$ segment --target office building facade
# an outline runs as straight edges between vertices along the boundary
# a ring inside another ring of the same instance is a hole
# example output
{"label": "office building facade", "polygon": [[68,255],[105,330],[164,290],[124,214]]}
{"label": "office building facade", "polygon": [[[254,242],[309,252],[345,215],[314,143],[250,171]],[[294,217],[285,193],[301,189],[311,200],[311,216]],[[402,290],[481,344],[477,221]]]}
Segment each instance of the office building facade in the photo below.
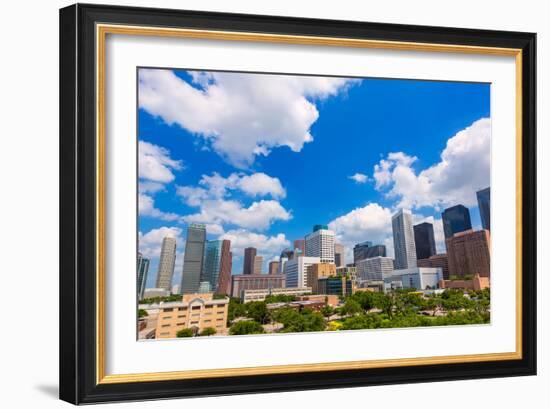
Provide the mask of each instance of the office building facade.
{"label": "office building facade", "polygon": [[387,257],[381,257],[379,256],[358,261],[356,266],[357,274],[357,278],[362,281],[379,281],[385,279],[383,278],[390,275],[394,269],[394,259]]}
{"label": "office building facade", "polygon": [[424,259],[428,258],[436,254],[436,248],[434,234],[433,224],[425,222],[414,226],[413,228],[414,232],[414,236],[417,260]]}
{"label": "office building facade", "polygon": [[279,272],[279,261],[270,261],[269,264],[268,273],[271,275],[280,273]]}
{"label": "office building facade", "polygon": [[351,279],[344,276],[335,276],[333,277],[328,277],[319,279],[317,283],[318,294],[333,295],[345,297],[354,294],[354,285]]}
{"label": "office building facade", "polygon": [[340,267],[345,266],[345,249],[343,245],[338,243],[335,243],[334,247],[334,254],[335,260],[334,262],[337,267]]}
{"label": "office building facade", "polygon": [[488,230],[481,230],[477,231],[470,230],[461,232],[446,240],[449,270],[450,278],[468,276],[474,276],[477,274],[481,277],[490,277],[490,234]]}
{"label": "office building facade", "polygon": [[442,219],[445,239],[452,238],[454,234],[472,229],[470,214],[468,208],[462,205],[457,205],[450,208],[444,210],[442,214]]}
{"label": "office building facade", "polygon": [[182,301],[178,302],[170,302],[162,304],[158,314],[155,338],[176,338],[179,331],[183,329],[189,328],[199,333],[206,328],[214,328],[217,334],[227,334],[227,322],[229,299],[213,299],[212,293],[207,294],[187,294],[182,296]]}
{"label": "office building facade", "polygon": [[249,248],[245,248],[244,252],[243,273],[245,275],[254,273],[254,262],[257,252],[256,248],[250,247]]}
{"label": "office building facade", "polygon": [[138,252],[137,263],[137,295],[139,300],[143,299],[145,290],[148,273],[150,262],[149,258],[144,258],[140,252]]}
{"label": "office building facade", "polygon": [[254,258],[254,261],[253,274],[262,274],[263,270],[263,256],[258,256],[257,254]]}
{"label": "office building facade", "polygon": [[276,288],[285,288],[285,275],[281,274],[272,275],[266,274],[261,274],[257,275],[253,274],[249,274],[245,275],[232,275],[231,296],[234,297],[241,297],[243,290],[266,290]]}
{"label": "office building facade", "polygon": [[377,257],[386,257],[386,246],[379,244],[375,245],[370,241],[366,241],[361,243],[356,244],[353,249],[354,261],[355,265],[359,260],[363,260],[368,258]]}
{"label": "office building facade", "polygon": [[418,290],[437,289],[442,278],[442,273],[440,268],[420,268],[416,267],[402,270],[394,270],[391,276],[384,278],[384,290],[386,291],[400,289],[414,289]]}
{"label": "office building facade", "polygon": [[180,288],[183,294],[196,293],[198,292],[202,274],[203,274],[206,237],[206,226],[199,224],[189,224],[187,231],[187,237],[186,241],[181,283]]}
{"label": "office building facade", "polygon": [[406,209],[400,209],[397,213],[392,216],[392,225],[395,259],[394,263],[395,269],[402,269],[413,268],[417,266],[416,250],[414,238],[414,233],[412,221],[412,213]]}
{"label": "office building facade", "polygon": [[305,257],[316,257],[320,258],[320,262],[327,263],[334,263],[335,259],[334,253],[335,247],[335,233],[325,225],[315,225],[312,233],[308,234],[305,238]]}
{"label": "office building facade", "polygon": [[285,286],[290,288],[295,287],[307,287],[307,283],[308,271],[312,265],[316,264],[321,263],[320,257],[298,257],[287,261],[284,266],[284,273],[286,282]]}
{"label": "office building facade", "polygon": [[303,239],[295,239],[293,243],[294,249],[299,249],[301,253],[301,255],[305,255],[305,240]]}
{"label": "office building facade", "polygon": [[332,263],[316,263],[311,266],[308,272],[306,281],[307,287],[311,288],[313,294],[318,294],[318,281],[320,278],[324,278],[336,275],[336,265]]}
{"label": "office building facade", "polygon": [[206,242],[205,248],[204,265],[201,278],[201,282],[205,281],[210,283],[211,291],[222,293],[226,293],[227,289],[227,285],[228,275],[231,276],[230,244],[230,240],[214,240]]}
{"label": "office building facade", "polygon": [[490,187],[481,190],[476,193],[482,225],[483,229],[490,230]]}
{"label": "office building facade", "polygon": [[162,244],[157,273],[156,284],[156,288],[161,288],[168,291],[171,291],[176,255],[176,239],[173,237],[164,237]]}
{"label": "office building facade", "polygon": [[445,280],[449,279],[449,271],[448,258],[447,254],[437,254],[425,259],[417,260],[417,267],[436,268],[441,268],[443,277],[444,281]]}

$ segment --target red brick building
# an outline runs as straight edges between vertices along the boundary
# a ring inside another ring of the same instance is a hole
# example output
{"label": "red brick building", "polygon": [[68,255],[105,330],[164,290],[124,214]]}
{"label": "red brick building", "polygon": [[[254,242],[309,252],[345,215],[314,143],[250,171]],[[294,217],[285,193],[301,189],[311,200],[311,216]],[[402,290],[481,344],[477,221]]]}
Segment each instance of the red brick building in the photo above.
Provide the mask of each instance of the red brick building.
{"label": "red brick building", "polygon": [[480,230],[478,231],[468,230],[466,231],[457,233],[446,240],[449,269],[450,276],[462,276],[469,275],[473,276],[477,274],[481,277],[490,277],[490,234],[488,230]]}

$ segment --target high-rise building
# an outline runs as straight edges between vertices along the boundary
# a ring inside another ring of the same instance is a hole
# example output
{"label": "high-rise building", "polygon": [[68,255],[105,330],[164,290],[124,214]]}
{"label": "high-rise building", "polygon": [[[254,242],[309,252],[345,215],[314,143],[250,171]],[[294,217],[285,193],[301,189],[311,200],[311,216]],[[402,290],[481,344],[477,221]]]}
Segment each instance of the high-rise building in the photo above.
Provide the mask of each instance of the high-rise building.
{"label": "high-rise building", "polygon": [[230,254],[230,240],[214,240],[206,242],[205,251],[204,264],[200,281],[205,281],[210,283],[211,292],[212,291],[223,294],[228,290],[228,277],[222,277],[224,276],[231,275],[231,264],[229,260]]}
{"label": "high-rise building", "polygon": [[386,276],[390,275],[394,269],[394,259],[387,257],[382,257],[378,256],[376,257],[360,260],[358,261],[356,266],[357,272],[357,277],[362,281],[379,281],[383,280]]}
{"label": "high-rise building", "polygon": [[481,190],[476,193],[482,225],[483,229],[490,230],[490,187]]}
{"label": "high-rise building", "polygon": [[310,268],[308,272],[306,281],[307,287],[311,287],[313,294],[318,294],[318,279],[324,278],[336,275],[336,265],[332,263],[314,263]]}
{"label": "high-rise building", "polygon": [[199,224],[190,224],[187,230],[187,234],[181,283],[180,288],[183,294],[196,293],[198,292],[202,273],[204,265],[204,258],[206,238],[206,226]]}
{"label": "high-rise building", "polygon": [[257,252],[256,248],[250,247],[249,248],[245,248],[244,252],[243,273],[245,275],[254,273],[254,262]]}
{"label": "high-rise building", "polygon": [[469,210],[464,206],[459,204],[455,206],[445,209],[442,215],[442,219],[445,239],[451,238],[455,234],[464,231],[472,229],[472,228]]}
{"label": "high-rise building", "polygon": [[286,262],[284,266],[284,273],[286,277],[286,287],[307,287],[307,283],[308,271],[313,264],[322,263],[321,259],[318,257],[302,257],[300,256]]}
{"label": "high-rise building", "polygon": [[232,275],[231,296],[234,297],[241,297],[243,290],[249,290],[270,289],[277,288],[285,288],[285,274],[276,274],[272,275],[266,274],[248,274],[246,275]]}
{"label": "high-rise building", "polygon": [[308,234],[305,238],[305,257],[316,257],[320,258],[320,262],[327,263],[334,263],[335,260],[334,253],[335,233],[325,225],[315,225],[312,233]]}
{"label": "high-rise building", "polygon": [[254,258],[254,270],[253,274],[262,274],[263,272],[263,256],[258,256],[257,254]]}
{"label": "high-rise building", "polygon": [[221,294],[230,295],[231,287],[232,263],[232,253],[230,250],[230,240],[223,240],[222,249],[222,256],[220,264],[220,274],[218,279],[218,283],[216,293]]}
{"label": "high-rise building", "polygon": [[143,299],[146,284],[148,273],[150,263],[150,259],[142,257],[142,253],[138,252],[137,263],[137,293],[138,299]]}
{"label": "high-rise building", "polygon": [[294,248],[294,249],[298,249],[301,251],[301,255],[305,255],[305,240],[303,239],[296,239],[293,244]]}
{"label": "high-rise building", "polygon": [[167,236],[163,239],[159,261],[156,282],[156,288],[161,288],[168,291],[171,291],[176,255],[176,238]]}
{"label": "high-rise building", "polygon": [[457,233],[452,237],[446,240],[449,269],[449,273],[451,277],[473,276],[478,273],[480,277],[490,277],[490,234],[488,230],[481,230],[477,231],[470,230]]}
{"label": "high-rise building", "polygon": [[414,238],[416,250],[416,254],[417,260],[429,258],[431,256],[436,254],[436,248],[434,234],[433,224],[425,222],[414,226]]}
{"label": "high-rise building", "polygon": [[354,292],[354,285],[353,281],[345,276],[334,276],[330,277],[326,277],[318,279],[317,288],[317,294],[335,295],[344,297],[352,295]]}
{"label": "high-rise building", "polygon": [[356,263],[360,260],[363,260],[368,258],[377,257],[386,257],[386,245],[375,245],[370,241],[365,241],[355,245],[353,250],[354,258],[354,263]]}
{"label": "high-rise building", "polygon": [[344,255],[345,249],[343,245],[335,242],[334,247],[335,247],[334,252],[335,262],[334,262],[337,267],[341,267],[345,265],[345,257]]}
{"label": "high-rise building", "polygon": [[414,234],[412,220],[412,213],[406,209],[400,209],[397,213],[392,216],[392,224],[395,258],[394,265],[396,269],[403,269],[412,268],[417,266],[416,250],[414,238]]}
{"label": "high-rise building", "polygon": [[447,254],[436,254],[426,259],[417,260],[417,267],[436,268],[441,268],[443,276],[443,279],[448,280],[449,278],[449,272],[448,259]]}
{"label": "high-rise building", "polygon": [[269,268],[268,272],[270,275],[279,273],[279,261],[271,261],[269,264]]}

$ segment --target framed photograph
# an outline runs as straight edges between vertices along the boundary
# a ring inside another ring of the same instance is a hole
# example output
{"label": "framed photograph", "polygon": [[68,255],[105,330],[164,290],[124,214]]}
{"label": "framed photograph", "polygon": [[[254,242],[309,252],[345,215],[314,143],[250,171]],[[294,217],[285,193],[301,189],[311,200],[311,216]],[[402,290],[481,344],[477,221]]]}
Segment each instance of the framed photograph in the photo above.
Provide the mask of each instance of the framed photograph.
{"label": "framed photograph", "polygon": [[76,404],[114,401],[297,390],[536,374],[536,279],[535,34],[527,33],[92,5],[74,5],[60,10],[60,183],[61,187],[60,322],[60,399]]}

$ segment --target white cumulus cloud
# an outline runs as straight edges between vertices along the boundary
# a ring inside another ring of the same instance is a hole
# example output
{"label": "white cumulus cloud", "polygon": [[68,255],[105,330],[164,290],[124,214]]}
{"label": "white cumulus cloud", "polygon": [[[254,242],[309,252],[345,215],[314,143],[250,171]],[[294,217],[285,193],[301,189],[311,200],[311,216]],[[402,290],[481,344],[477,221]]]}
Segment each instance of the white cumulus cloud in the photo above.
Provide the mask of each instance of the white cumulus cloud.
{"label": "white cumulus cloud", "polygon": [[143,69],[139,70],[139,106],[150,114],[161,118],[168,124],[176,124],[209,142],[210,146],[230,163],[243,169],[253,163],[257,155],[268,155],[273,148],[285,146],[298,153],[305,144],[313,140],[310,130],[311,125],[318,119],[319,113],[315,105],[316,101],[334,96],[358,80],[340,78],[291,76],[242,73],[210,73],[190,72],[193,79],[192,83],[188,83],[174,74],[172,70]]}
{"label": "white cumulus cloud", "polygon": [[397,207],[412,208],[433,207],[437,210],[450,205],[461,204],[473,207],[476,203],[476,191],[490,185],[490,151],[491,123],[489,118],[481,118],[449,139],[445,148],[442,152],[439,162],[417,173],[411,165],[418,159],[401,152],[390,153],[386,159],[382,159],[374,168],[373,176],[378,190],[389,189],[386,194],[388,198],[395,198],[397,202]]}
{"label": "white cumulus cloud", "polygon": [[181,248],[184,241],[181,235],[183,229],[176,227],[170,227],[165,226],[151,230],[145,233],[139,232],[138,234],[139,250],[143,255],[145,257],[153,259],[159,259],[162,242],[165,237],[172,237],[176,238],[176,243],[177,247]]}
{"label": "white cumulus cloud", "polygon": [[248,207],[244,207],[239,201],[218,199],[216,200],[207,200],[201,203],[200,211],[194,214],[183,216],[182,220],[189,223],[199,223],[228,224],[255,230],[266,230],[275,220],[290,220],[291,214],[279,202],[272,200],[262,200],[258,202],[254,202]]}
{"label": "white cumulus cloud", "polygon": [[393,249],[391,219],[391,210],[382,206],[377,203],[370,203],[365,206],[354,209],[346,214],[335,219],[328,224],[329,228],[335,232],[338,242],[342,243],[348,252],[357,243],[365,241],[371,241],[375,244],[385,244],[389,255],[393,255]]}
{"label": "white cumulus cloud", "polygon": [[143,141],[139,141],[138,150],[138,162],[139,178],[155,182],[166,183],[173,181],[175,177],[172,171],[182,169],[182,165],[181,161],[172,159],[168,150],[162,147]]}

